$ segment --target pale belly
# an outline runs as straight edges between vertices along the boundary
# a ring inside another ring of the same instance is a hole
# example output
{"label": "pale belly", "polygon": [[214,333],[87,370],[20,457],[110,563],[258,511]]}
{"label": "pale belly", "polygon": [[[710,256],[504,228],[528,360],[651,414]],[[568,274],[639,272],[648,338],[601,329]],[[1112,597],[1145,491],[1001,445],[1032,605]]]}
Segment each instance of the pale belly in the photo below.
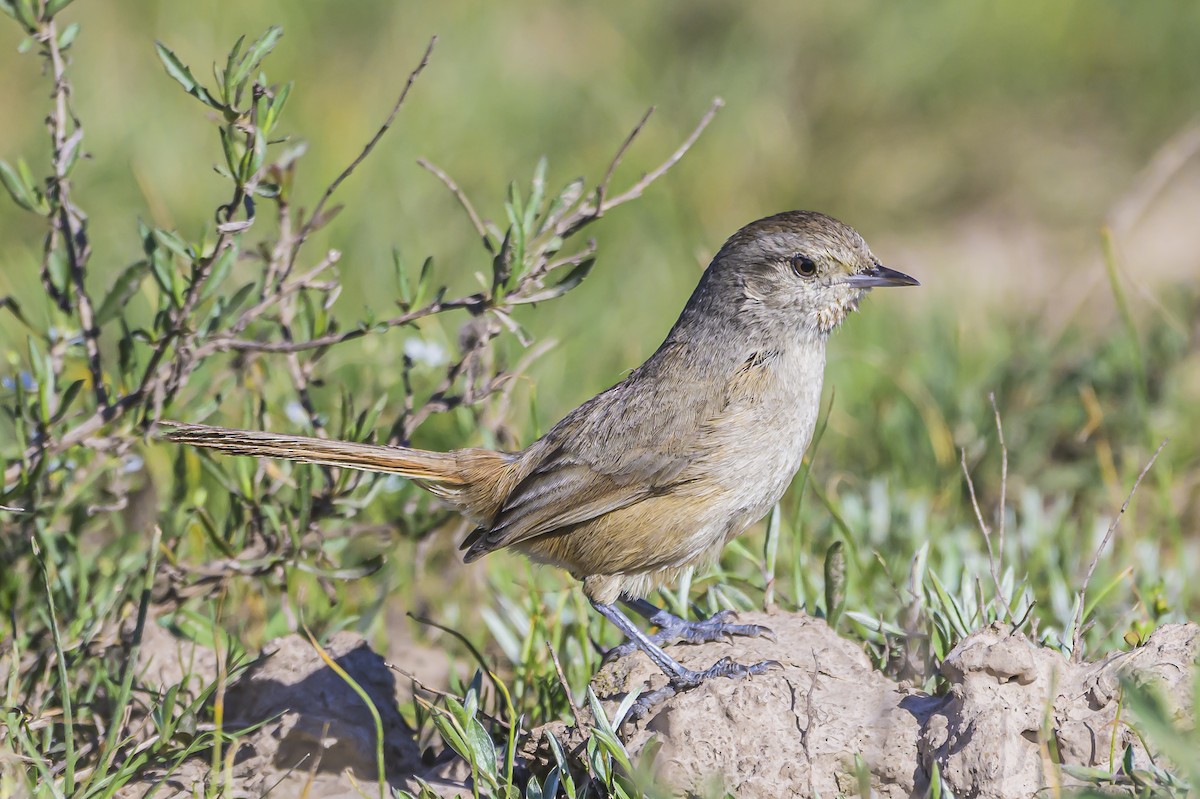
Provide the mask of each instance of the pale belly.
{"label": "pale belly", "polygon": [[800,467],[816,426],[820,400],[822,358],[818,367],[808,369],[803,378],[784,382],[793,389],[765,393],[714,430],[718,443],[696,466],[696,484],[711,486],[703,500],[707,511],[685,538],[686,545],[679,548],[681,565],[699,565],[716,558],[724,545],[766,515],[783,496]]}

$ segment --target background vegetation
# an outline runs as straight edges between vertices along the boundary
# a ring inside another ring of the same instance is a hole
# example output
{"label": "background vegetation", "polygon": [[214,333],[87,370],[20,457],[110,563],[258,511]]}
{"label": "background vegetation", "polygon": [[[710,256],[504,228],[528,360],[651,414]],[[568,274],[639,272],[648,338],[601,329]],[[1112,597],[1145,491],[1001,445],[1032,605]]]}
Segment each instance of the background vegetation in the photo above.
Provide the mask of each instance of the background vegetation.
{"label": "background vegetation", "polygon": [[[1090,582],[1088,653],[1134,644],[1159,622],[1197,616],[1200,512],[1200,310],[1194,120],[1200,99],[1193,58],[1200,6],[1014,2],[998,7],[934,1],[915,8],[866,3],[507,4],[84,3],[63,10],[56,32],[81,25],[65,56],[87,157],[71,167],[72,201],[86,212],[91,253],[83,283],[104,317],[97,343],[110,391],[142,374],[119,366],[131,351],[140,370],[181,319],[179,298],[220,237],[239,238],[242,253],[190,310],[200,324],[248,282],[264,292],[274,243],[291,242],[263,197],[251,229],[220,231],[214,212],[255,175],[222,176],[221,125],[244,137],[246,125],[190,98],[166,73],[152,42],[160,39],[208,86],[236,38],[280,25],[285,33],[263,65],[272,86],[295,81],[263,164],[304,141],[289,192],[290,210],[310,209],[379,127],[434,32],[441,39],[387,136],[330,202],[345,209],[306,240],[300,270],[338,250],[338,264],[245,329],[247,338],[278,340],[395,316],[407,282],[411,306],[483,291],[501,304],[521,275],[496,292],[493,260],[451,192],[416,159],[442,167],[505,236],[513,180],[523,207],[543,155],[547,201],[580,174],[594,187],[649,105],[658,107],[615,171],[613,190],[627,188],[679,146],[717,95],[727,104],[689,153],[639,200],[606,213],[563,251],[597,242],[596,268],[569,295],[497,316],[453,310],[297,356],[251,351],[216,353],[166,397],[145,397],[87,441],[21,471],[21,456],[43,429],[58,437],[99,407],[78,312],[56,310],[41,280],[48,221],[7,201],[0,216],[0,402],[0,453],[8,470],[0,514],[0,650],[8,748],[67,794],[67,773],[132,745],[107,724],[129,705],[155,706],[119,667],[139,610],[157,609],[189,634],[248,651],[304,622],[319,636],[351,626],[380,644],[446,650],[467,675],[475,664],[456,639],[405,618],[406,611],[463,632],[510,683],[517,707],[536,722],[569,713],[543,642],[556,647],[577,696],[614,634],[590,617],[570,580],[503,555],[463,568],[454,550],[463,530],[405,484],[239,461],[213,462],[138,438],[154,417],[386,438],[392,431],[422,447],[520,446],[653,351],[720,242],[744,222],[786,208],[818,208],[856,225],[885,262],[921,277],[924,289],[874,296],[832,343],[826,429],[768,535],[760,529],[731,548],[721,569],[662,599],[681,608],[776,604],[831,615],[889,668],[937,688],[932,665],[967,630],[993,617],[1024,619],[1028,632],[1071,651],[1078,589],[1112,517],[1161,440],[1169,439]],[[36,186],[53,171],[44,117],[54,109],[39,44],[6,17],[0,27],[0,159],[27,162]],[[493,374],[518,375],[499,392],[411,425],[480,332],[476,318],[490,320],[475,372],[451,375],[451,396]],[[847,562],[843,612],[822,571],[835,541]],[[995,580],[963,472],[965,459],[994,548]],[[162,737],[157,760],[211,742]],[[65,696],[81,711],[78,728],[62,715]]]}

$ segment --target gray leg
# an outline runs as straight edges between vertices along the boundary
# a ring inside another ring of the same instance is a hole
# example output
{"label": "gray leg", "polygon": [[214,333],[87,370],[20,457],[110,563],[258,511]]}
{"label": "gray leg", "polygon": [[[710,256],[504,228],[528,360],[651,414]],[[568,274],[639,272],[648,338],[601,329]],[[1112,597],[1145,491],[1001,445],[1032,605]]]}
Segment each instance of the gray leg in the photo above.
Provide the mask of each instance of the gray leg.
{"label": "gray leg", "polygon": [[[648,637],[652,642],[659,646],[679,641],[695,644],[719,640],[726,640],[734,636],[756,637],[773,635],[770,629],[759,625],[730,623],[729,619],[736,618],[736,612],[728,610],[721,611],[702,621],[688,621],[657,607],[644,599],[623,600],[627,606],[659,628],[658,632]],[[622,657],[640,648],[629,635],[629,641],[613,649],[605,656],[609,659]]]}
{"label": "gray leg", "polygon": [[[664,650],[642,631],[615,605],[592,602],[594,608],[617,627],[636,647],[644,652],[670,679],[671,693],[694,687],[710,678],[719,676],[732,677],[763,673],[771,666],[780,664],[774,661],[766,661],[750,665],[736,663],[728,658],[723,658],[705,671],[695,671],[684,667],[668,655]],[[653,702],[661,698],[656,691]]]}

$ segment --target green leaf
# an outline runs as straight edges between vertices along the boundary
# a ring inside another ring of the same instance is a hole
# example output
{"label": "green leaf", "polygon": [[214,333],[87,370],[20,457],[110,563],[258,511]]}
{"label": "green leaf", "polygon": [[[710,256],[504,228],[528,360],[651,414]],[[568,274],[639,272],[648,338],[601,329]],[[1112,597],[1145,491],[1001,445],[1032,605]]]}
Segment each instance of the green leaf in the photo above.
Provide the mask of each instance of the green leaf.
{"label": "green leaf", "polygon": [[213,296],[220,288],[223,281],[227,278],[238,255],[240,250],[237,240],[231,240],[230,244],[223,249],[213,265],[208,279],[200,295],[200,301],[206,300]]}
{"label": "green leaf", "polygon": [[[1063,764],[1059,767],[1068,775],[1082,781],[1099,784],[1111,784],[1115,782],[1114,774],[1106,769],[1067,764]],[[929,796],[933,797],[932,791]]]}
{"label": "green leaf", "polygon": [[58,403],[58,406],[50,423],[56,423],[60,421],[64,418],[70,407],[84,385],[85,381],[81,379],[75,381],[66,389]]}
{"label": "green leaf", "polygon": [[255,129],[253,133],[253,143],[243,157],[238,174],[242,183],[249,183],[260,168],[265,158],[266,150],[266,139],[261,129]]}
{"label": "green leaf", "polygon": [[149,261],[141,260],[129,266],[119,275],[112,288],[101,304],[96,316],[96,325],[100,326],[117,317],[124,309],[126,304],[138,290],[143,280],[149,271]]}
{"label": "green leaf", "polygon": [[222,329],[225,321],[230,315],[239,309],[245,300],[257,286],[252,282],[244,285],[229,299],[223,296],[218,299],[214,306],[208,322],[203,326],[211,333]]}
{"label": "green leaf", "polygon": [[527,206],[523,202],[516,184],[512,183],[510,187],[510,201],[504,206],[510,224],[509,233],[512,252],[510,260],[511,268],[511,276],[508,282],[523,275],[525,265],[526,235],[525,215]]}
{"label": "green leaf", "polygon": [[134,347],[134,339],[123,319],[121,321],[122,335],[118,342],[118,368],[124,381],[130,381],[138,364]]}
{"label": "green leaf", "polygon": [[277,44],[283,34],[282,26],[272,26],[253,44],[242,59],[235,71],[232,80],[233,85],[241,84],[261,63]]}
{"label": "green leaf", "polygon": [[432,283],[433,258],[430,256],[425,259],[422,265],[415,292],[412,302],[413,306],[417,307],[421,307]]}
{"label": "green leaf", "polygon": [[392,256],[394,275],[399,296],[399,306],[406,311],[413,306],[412,287],[408,276],[407,269],[401,250],[393,245]]}
{"label": "green leaf", "polygon": [[219,133],[228,171],[225,175],[233,180],[233,174],[238,171],[238,165],[241,159],[239,143],[234,134],[234,129],[231,125],[219,127]]}
{"label": "green leaf", "polygon": [[31,335],[27,340],[31,372],[36,384],[39,419],[43,425],[49,425],[52,414],[52,409],[55,387],[55,377],[52,360],[49,355],[44,354]]}
{"label": "green leaf", "polygon": [[284,107],[295,83],[290,81],[278,89],[274,94],[266,113],[265,118],[261,118],[259,122],[261,128],[268,134],[273,130],[281,115]]}
{"label": "green leaf", "polygon": [[513,237],[514,229],[511,225],[504,234],[500,248],[494,257],[492,269],[493,275],[493,291],[497,302],[503,298],[512,274],[513,252]]}
{"label": "green leaf", "polygon": [[233,77],[236,66],[236,62],[241,51],[241,47],[245,40],[245,36],[241,35],[236,41],[228,54],[225,70],[218,72],[214,63],[214,74],[222,84],[222,95],[226,104],[231,106],[236,103],[236,95]]}
{"label": "green leaf", "polygon": [[52,17],[56,15],[72,3],[75,0],[50,0],[46,5],[46,17]]}
{"label": "green leaf", "polygon": [[545,195],[545,187],[548,162],[546,157],[542,156],[537,163],[531,185],[530,199],[525,209],[524,220],[524,230],[528,238],[536,234],[534,225]]}
{"label": "green leaf", "polygon": [[187,66],[182,63],[174,53],[161,42],[155,42],[155,48],[169,76],[173,78],[184,88],[186,92],[212,108],[219,110],[225,110],[224,106],[211,96],[205,87],[196,80]]}
{"label": "green leaf", "polygon": [[47,254],[47,270],[50,281],[60,292],[66,292],[69,286],[69,267],[66,255],[62,249],[55,249]]}
{"label": "green leaf", "polygon": [[159,243],[176,255],[188,261],[194,260],[194,252],[178,235],[170,231],[163,229],[154,229],[153,234]]}
{"label": "green leaf", "polygon": [[37,22],[37,13],[34,0],[15,0],[13,7],[14,15],[18,22],[24,26],[27,32],[32,33],[36,32]]}
{"label": "green leaf", "polygon": [[494,744],[477,717],[471,717],[465,729],[467,740],[470,746],[474,763],[482,776],[493,786],[498,786],[499,782],[498,775],[497,756]]}
{"label": "green leaf", "polygon": [[580,177],[568,183],[551,203],[547,211],[541,230],[544,230],[554,225],[569,209],[575,205],[582,196],[585,185],[584,179]]}
{"label": "green leaf", "polygon": [[170,298],[173,305],[178,305],[178,297],[176,272],[173,260],[160,249],[154,249],[150,258],[152,272],[160,288],[166,296]]}
{"label": "green leaf", "polygon": [[20,173],[5,161],[0,160],[0,180],[14,201],[20,206],[26,210],[45,215],[49,210],[37,189],[25,181],[20,175],[28,174],[28,168],[23,161],[18,161],[18,167]]}
{"label": "green leaf", "polygon": [[24,315],[17,300],[11,296],[0,297],[0,309],[7,309],[14,317],[28,328],[33,329],[29,322]]}
{"label": "green leaf", "polygon": [[510,297],[509,301],[513,304],[528,304],[546,301],[559,297],[578,286],[587,276],[595,264],[595,257],[588,257],[570,270],[566,276],[556,284],[548,288],[520,297]]}
{"label": "green leaf", "polygon": [[846,597],[846,559],[843,541],[835,540],[828,548],[824,564],[826,616],[830,628],[835,630],[845,607]]}
{"label": "green leaf", "polygon": [[[463,734],[453,716],[445,711],[436,711],[432,718],[446,744],[465,760],[470,762],[471,750],[467,743]],[[453,698],[447,697],[447,703],[451,702]]]}
{"label": "green leaf", "polygon": [[59,36],[58,44],[61,51],[66,51],[73,43],[77,37],[80,31],[80,24],[76,21],[66,27]]}

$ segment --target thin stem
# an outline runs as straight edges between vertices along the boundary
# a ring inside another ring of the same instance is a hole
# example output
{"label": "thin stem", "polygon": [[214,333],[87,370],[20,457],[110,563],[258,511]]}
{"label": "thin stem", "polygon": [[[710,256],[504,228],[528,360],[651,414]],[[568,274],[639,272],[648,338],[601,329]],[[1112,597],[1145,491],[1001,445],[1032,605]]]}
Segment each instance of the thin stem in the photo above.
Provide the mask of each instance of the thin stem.
{"label": "thin stem", "polygon": [[1082,656],[1081,648],[1087,589],[1099,560],[1100,556],[1111,540],[1133,497],[1144,478],[1169,440],[1164,439],[1139,474],[1119,511],[1108,528],[1089,565],[1078,595],[1078,605],[1074,622],[1072,649],[1072,662],[1078,662]]}
{"label": "thin stem", "polygon": [[[1004,557],[1006,526],[1006,503],[1008,464],[1008,454],[1004,437],[1001,418],[996,401],[994,391],[988,395],[993,410],[1001,454],[1001,474],[999,508],[999,518],[997,534],[997,551],[996,558],[999,564],[1003,567]],[[1005,600],[1007,605],[1009,600],[1006,596]]]}
{"label": "thin stem", "polygon": [[326,204],[339,187],[358,167],[367,157],[390,128],[416,80],[428,64],[438,36],[434,36],[430,40],[419,63],[410,73],[405,85],[385,121],[368,142],[360,153],[334,180],[326,189],[307,220],[301,228],[293,243],[285,274],[290,274],[301,246],[312,232],[319,221]]}
{"label": "thin stem", "polygon": [[[75,310],[80,323],[89,371],[98,407],[107,410],[108,398],[104,383],[99,343],[99,332],[91,299],[86,287],[86,271],[91,252],[86,230],[87,217],[72,201],[68,173],[83,138],[83,127],[70,106],[71,86],[66,74],[66,63],[59,46],[56,21],[51,17],[41,34],[54,81],[53,97],[54,110],[47,120],[53,143],[52,167],[53,171],[52,192],[57,208],[53,224],[61,235],[71,279]],[[47,238],[47,256],[58,243],[58,234]]]}
{"label": "thin stem", "polygon": [[418,158],[417,164],[433,174],[442,182],[458,201],[468,216],[477,233],[480,237],[485,248],[494,256],[496,252],[495,247],[485,226],[472,204],[463,191],[451,177],[444,171],[425,158]]}
{"label": "thin stem", "polygon": [[605,174],[597,189],[595,204],[599,214],[603,214],[608,189],[616,169],[627,151],[655,111],[655,107],[651,105],[623,142],[609,165]]}
{"label": "thin stem", "polygon": [[978,524],[983,534],[988,553],[989,567],[996,591],[996,598],[998,603],[1002,603],[1006,609],[1006,615],[1012,615],[1007,610],[1009,604],[1005,601],[997,567],[997,560],[993,548],[990,529],[984,520],[978,501],[976,492],[966,460],[965,448],[960,450],[961,456],[960,462],[969,490],[969,494]]}
{"label": "thin stem", "polygon": [[661,164],[654,170],[650,172],[623,193],[606,201],[597,210],[601,214],[617,206],[641,196],[645,189],[660,178],[682,158],[712,121],[716,114],[724,105],[723,99],[716,97],[691,133],[675,151]]}

